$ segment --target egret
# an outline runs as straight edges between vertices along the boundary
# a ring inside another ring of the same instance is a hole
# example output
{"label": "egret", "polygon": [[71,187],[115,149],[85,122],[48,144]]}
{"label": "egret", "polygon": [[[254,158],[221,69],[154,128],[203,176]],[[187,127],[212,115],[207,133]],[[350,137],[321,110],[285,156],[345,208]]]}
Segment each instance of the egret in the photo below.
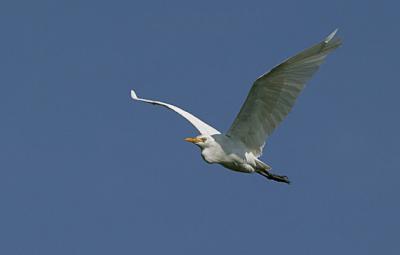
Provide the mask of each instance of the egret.
{"label": "egret", "polygon": [[287,176],[278,175],[271,172],[272,167],[259,159],[262,153],[266,140],[278,125],[288,114],[292,108],[298,96],[312,76],[317,70],[329,53],[341,45],[341,39],[335,36],[337,28],[321,42],[307,49],[288,59],[257,78],[251,88],[244,103],[229,130],[224,134],[193,115],[176,106],[163,102],[139,98],[133,89],[130,96],[135,100],[165,107],[177,113],[187,120],[200,132],[199,136],[183,139],[198,146],[201,150],[201,156],[207,163],[217,163],[231,170],[246,173],[258,173],[268,179],[289,184],[290,182]]}

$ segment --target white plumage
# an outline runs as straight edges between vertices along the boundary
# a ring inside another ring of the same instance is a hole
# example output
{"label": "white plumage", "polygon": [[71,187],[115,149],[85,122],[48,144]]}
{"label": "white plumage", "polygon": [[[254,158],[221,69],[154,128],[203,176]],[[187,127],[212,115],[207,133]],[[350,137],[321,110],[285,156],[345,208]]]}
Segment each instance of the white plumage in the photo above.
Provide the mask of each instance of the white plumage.
{"label": "white plumage", "polygon": [[135,100],[146,102],[151,104],[163,106],[178,113],[179,114],[192,124],[200,133],[200,134],[207,135],[212,136],[210,135],[220,134],[220,132],[188,112],[187,112],[176,106],[162,102],[158,101],[144,99],[138,98],[135,92],[136,91],[131,90],[131,97]]}
{"label": "white plumage", "polygon": [[217,130],[191,114],[173,105],[157,101],[138,98],[135,92],[131,90],[131,97],[136,100],[163,106],[176,112],[190,122],[202,134],[194,138],[186,138],[186,140],[200,146],[203,159],[209,163],[218,163],[232,170],[249,173],[258,173],[272,180],[289,183],[288,177],[274,174],[270,172],[271,167],[258,159],[261,155],[265,141],[290,111],[303,88],[307,82],[317,70],[329,53],[341,45],[341,40],[335,36],[337,30],[335,30],[323,41],[288,59],[261,76],[255,81],[241,109],[227,133],[223,135]]}

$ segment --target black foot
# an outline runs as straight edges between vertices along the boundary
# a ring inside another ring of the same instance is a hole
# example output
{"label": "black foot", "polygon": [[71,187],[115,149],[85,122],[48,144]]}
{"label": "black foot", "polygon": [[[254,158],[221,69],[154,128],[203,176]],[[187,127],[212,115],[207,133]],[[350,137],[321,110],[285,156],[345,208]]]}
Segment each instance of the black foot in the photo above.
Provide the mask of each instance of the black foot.
{"label": "black foot", "polygon": [[274,174],[267,171],[263,171],[261,172],[257,172],[262,175],[268,179],[273,180],[278,182],[282,182],[285,183],[290,184],[290,182],[287,176],[283,176]]}
{"label": "black foot", "polygon": [[267,177],[269,179],[279,182],[283,182],[289,184],[290,184],[290,182],[287,176],[283,176],[272,174],[271,173],[269,178]]}

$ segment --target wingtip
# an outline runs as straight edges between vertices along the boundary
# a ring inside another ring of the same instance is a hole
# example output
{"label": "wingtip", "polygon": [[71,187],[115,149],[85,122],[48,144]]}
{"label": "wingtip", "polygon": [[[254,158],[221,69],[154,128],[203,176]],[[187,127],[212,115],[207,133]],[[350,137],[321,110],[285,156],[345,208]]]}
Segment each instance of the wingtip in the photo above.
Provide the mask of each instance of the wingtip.
{"label": "wingtip", "polygon": [[138,98],[134,90],[131,90],[131,95],[132,99],[137,100]]}
{"label": "wingtip", "polygon": [[333,32],[328,35],[324,41],[326,43],[327,43],[332,40],[333,36],[334,37],[338,30],[338,28],[336,28]]}

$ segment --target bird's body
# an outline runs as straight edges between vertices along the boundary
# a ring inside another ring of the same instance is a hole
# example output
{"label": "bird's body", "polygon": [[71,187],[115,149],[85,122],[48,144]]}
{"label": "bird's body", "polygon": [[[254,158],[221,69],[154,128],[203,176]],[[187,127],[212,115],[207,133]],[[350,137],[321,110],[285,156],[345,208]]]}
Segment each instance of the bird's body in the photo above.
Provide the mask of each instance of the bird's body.
{"label": "bird's body", "polygon": [[230,138],[223,134],[217,134],[206,139],[212,140],[211,145],[201,147],[201,154],[204,160],[209,163],[218,163],[230,169],[241,172],[245,172],[249,173],[254,172],[255,162],[255,158],[246,148],[240,141],[236,141]]}
{"label": "bird's body", "polygon": [[318,69],[327,55],[333,50],[340,46],[341,42],[339,38],[334,38],[336,30],[323,41],[290,58],[258,78],[253,85],[244,104],[229,130],[225,135],[191,114],[173,105],[157,101],[138,98],[135,92],[131,91],[132,99],[157,105],[163,106],[176,112],[186,119],[197,128],[201,135],[194,138],[186,138],[185,140],[200,146],[202,159],[209,163],[217,163],[231,170],[247,173],[258,173],[272,180],[289,183],[288,177],[274,174],[270,172],[271,167],[259,159],[261,155],[266,139],[289,112],[293,106],[297,97],[307,82]]}
{"label": "bird's body", "polygon": [[270,173],[269,170],[272,168],[257,158],[241,141],[223,134],[215,134],[213,135],[201,135],[195,138],[185,138],[186,141],[194,143],[200,147],[202,157],[206,162],[211,164],[216,163],[234,171],[246,173],[252,173],[256,172],[276,181],[285,182],[289,183],[287,177]]}

